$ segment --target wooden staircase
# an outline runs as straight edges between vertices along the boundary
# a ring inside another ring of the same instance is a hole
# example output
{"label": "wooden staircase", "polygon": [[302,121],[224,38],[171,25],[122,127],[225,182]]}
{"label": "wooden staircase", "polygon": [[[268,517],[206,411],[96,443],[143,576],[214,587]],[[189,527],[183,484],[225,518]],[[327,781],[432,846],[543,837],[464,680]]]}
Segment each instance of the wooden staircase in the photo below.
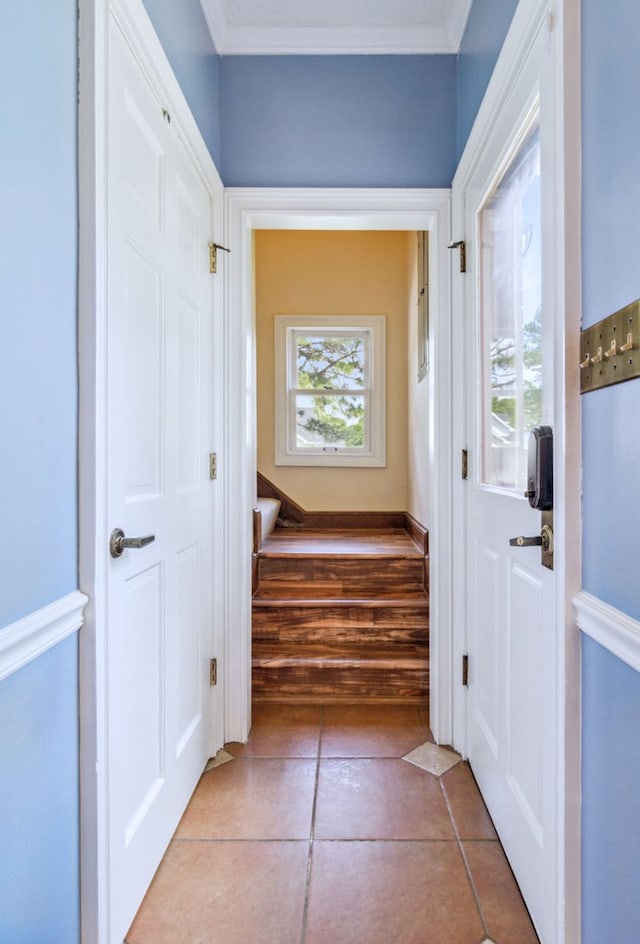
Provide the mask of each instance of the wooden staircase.
{"label": "wooden staircase", "polygon": [[426,536],[414,536],[402,528],[332,529],[318,530],[276,528],[259,548],[255,563],[256,587],[253,600],[253,696],[256,701],[334,702],[338,701],[422,703],[428,695],[428,637],[429,613]]}

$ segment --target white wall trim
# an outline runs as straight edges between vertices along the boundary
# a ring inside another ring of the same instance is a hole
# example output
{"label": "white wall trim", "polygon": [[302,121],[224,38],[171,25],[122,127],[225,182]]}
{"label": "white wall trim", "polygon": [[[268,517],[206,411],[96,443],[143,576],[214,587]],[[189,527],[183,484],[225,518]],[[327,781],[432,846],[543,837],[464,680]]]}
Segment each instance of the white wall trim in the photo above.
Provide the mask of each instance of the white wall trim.
{"label": "white wall trim", "polygon": [[585,591],[581,591],[573,599],[578,628],[634,670],[640,671],[640,622]]}
{"label": "white wall trim", "polygon": [[450,254],[447,249],[450,236],[450,190],[441,189],[271,189],[231,188],[226,191],[226,240],[230,249],[227,305],[229,410],[236,422],[227,442],[227,460],[235,471],[226,501],[237,511],[238,533],[230,534],[228,599],[235,601],[236,631],[229,639],[229,659],[234,685],[228,694],[227,711],[235,738],[245,739],[250,721],[250,661],[251,509],[255,500],[256,476],[254,310],[253,285],[253,231],[258,229],[359,230],[429,230],[432,235],[430,299],[430,385],[432,417],[430,436],[432,520],[429,524],[431,553],[431,723],[435,739],[450,744],[452,725],[451,604],[451,560],[450,331]]}
{"label": "white wall trim", "polygon": [[83,611],[88,599],[82,592],[76,591],[16,621],[0,630],[0,682],[17,671],[80,629],[83,623]]}
{"label": "white wall trim", "polygon": [[218,0],[202,0],[203,9],[216,50],[219,55],[245,55],[250,54],[279,55],[386,54],[454,54],[458,52],[471,5],[471,0],[449,0],[447,11],[440,21],[418,26],[367,26],[363,24],[356,26],[292,26],[284,24],[273,26],[237,25],[228,22],[224,5]]}

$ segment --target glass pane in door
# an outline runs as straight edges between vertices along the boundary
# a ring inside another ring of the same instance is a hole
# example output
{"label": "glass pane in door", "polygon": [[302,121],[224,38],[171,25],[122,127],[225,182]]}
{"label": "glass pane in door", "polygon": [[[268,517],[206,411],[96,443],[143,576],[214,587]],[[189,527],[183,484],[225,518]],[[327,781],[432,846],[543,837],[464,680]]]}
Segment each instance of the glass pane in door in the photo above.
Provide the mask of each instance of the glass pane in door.
{"label": "glass pane in door", "polygon": [[542,421],[542,288],[541,251],[541,196],[539,123],[536,117],[479,212],[481,384],[481,481],[485,484],[523,494],[526,483],[527,442],[530,429]]}

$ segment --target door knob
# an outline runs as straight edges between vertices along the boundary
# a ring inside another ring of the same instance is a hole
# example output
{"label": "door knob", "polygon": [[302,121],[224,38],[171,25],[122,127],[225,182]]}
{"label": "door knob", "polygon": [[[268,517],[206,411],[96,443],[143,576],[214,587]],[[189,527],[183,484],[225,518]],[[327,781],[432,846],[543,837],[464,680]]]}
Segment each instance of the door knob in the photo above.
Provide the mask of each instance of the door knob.
{"label": "door knob", "polygon": [[111,556],[118,559],[123,553],[126,548],[142,548],[155,541],[155,535],[149,535],[141,537],[127,538],[121,528],[116,528],[111,533],[109,545]]}

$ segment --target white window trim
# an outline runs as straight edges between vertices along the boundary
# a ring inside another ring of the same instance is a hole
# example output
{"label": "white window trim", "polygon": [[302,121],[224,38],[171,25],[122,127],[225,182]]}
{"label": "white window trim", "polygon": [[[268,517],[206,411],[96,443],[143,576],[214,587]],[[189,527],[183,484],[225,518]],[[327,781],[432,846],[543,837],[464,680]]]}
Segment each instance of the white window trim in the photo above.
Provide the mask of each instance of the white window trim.
{"label": "white window trim", "polygon": [[[386,421],[386,317],[381,315],[365,316],[311,316],[275,315],[275,465],[281,465],[325,467],[384,467],[386,463],[385,441]],[[290,343],[297,329],[322,331],[333,330],[348,332],[352,331],[368,335],[370,353],[364,394],[368,416],[366,445],[360,448],[338,447],[334,450],[319,452],[296,447],[294,434],[295,410],[292,401],[295,391],[291,385],[292,373]]]}

